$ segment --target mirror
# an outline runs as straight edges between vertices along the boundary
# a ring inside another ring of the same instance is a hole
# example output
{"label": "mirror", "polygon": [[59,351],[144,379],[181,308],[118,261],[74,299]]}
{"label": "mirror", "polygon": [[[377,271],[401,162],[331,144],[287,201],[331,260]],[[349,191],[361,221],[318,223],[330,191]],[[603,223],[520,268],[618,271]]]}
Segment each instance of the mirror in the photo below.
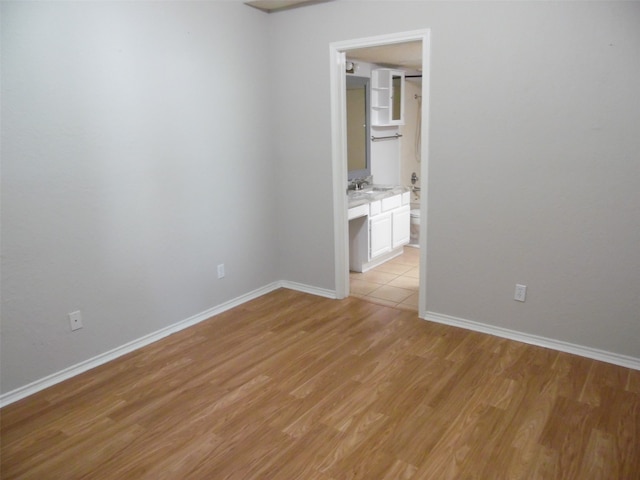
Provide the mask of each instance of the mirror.
{"label": "mirror", "polygon": [[348,180],[370,176],[370,164],[369,139],[370,135],[369,108],[370,102],[369,77],[346,76],[347,132],[348,174]]}
{"label": "mirror", "polygon": [[395,72],[392,76],[392,112],[391,119],[397,122],[401,122],[403,118],[403,101],[402,97],[403,89],[403,76],[400,74],[395,74]]}

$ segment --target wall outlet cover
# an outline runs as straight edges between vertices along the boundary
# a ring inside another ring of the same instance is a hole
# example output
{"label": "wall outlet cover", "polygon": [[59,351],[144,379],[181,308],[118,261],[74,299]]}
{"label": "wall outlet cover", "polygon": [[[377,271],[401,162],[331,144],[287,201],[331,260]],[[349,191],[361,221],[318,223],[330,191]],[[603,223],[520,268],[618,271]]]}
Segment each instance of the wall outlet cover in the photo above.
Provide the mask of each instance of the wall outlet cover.
{"label": "wall outlet cover", "polygon": [[71,330],[74,331],[82,328],[83,326],[82,322],[81,313],[80,311],[76,311],[68,314],[70,323]]}

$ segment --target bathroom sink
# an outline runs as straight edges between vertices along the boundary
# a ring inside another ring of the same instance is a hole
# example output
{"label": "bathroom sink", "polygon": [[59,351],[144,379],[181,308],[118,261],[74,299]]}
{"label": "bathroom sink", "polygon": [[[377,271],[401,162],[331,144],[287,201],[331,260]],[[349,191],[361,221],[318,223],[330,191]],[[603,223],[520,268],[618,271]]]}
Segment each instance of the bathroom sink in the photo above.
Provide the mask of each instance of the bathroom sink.
{"label": "bathroom sink", "polygon": [[392,190],[395,187],[389,186],[374,186],[372,190],[374,191],[372,192],[379,192]]}
{"label": "bathroom sink", "polygon": [[370,195],[377,193],[377,192],[372,189],[367,189],[365,190],[354,190],[349,192],[349,195],[353,196]]}

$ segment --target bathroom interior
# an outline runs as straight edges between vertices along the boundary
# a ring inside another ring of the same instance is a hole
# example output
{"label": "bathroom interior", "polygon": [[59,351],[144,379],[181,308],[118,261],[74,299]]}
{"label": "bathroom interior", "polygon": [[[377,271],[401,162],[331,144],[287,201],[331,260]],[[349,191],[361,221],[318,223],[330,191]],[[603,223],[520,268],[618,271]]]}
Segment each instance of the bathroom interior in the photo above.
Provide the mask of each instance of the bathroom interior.
{"label": "bathroom interior", "polygon": [[420,41],[366,48],[349,51],[346,58],[346,81],[348,173],[347,188],[349,215],[349,268],[350,294],[378,304],[414,310],[418,310],[420,225],[421,220],[420,201],[422,195],[421,172],[422,58]]}

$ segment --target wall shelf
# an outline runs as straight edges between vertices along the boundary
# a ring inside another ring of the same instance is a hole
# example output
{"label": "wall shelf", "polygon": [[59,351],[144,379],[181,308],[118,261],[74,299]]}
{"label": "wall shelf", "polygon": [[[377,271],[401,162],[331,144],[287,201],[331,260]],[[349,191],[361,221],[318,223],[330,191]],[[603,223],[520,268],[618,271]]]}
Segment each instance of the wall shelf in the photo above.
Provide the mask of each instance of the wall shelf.
{"label": "wall shelf", "polygon": [[373,69],[372,74],[372,126],[392,126],[404,124],[404,72],[399,70],[387,69]]}

